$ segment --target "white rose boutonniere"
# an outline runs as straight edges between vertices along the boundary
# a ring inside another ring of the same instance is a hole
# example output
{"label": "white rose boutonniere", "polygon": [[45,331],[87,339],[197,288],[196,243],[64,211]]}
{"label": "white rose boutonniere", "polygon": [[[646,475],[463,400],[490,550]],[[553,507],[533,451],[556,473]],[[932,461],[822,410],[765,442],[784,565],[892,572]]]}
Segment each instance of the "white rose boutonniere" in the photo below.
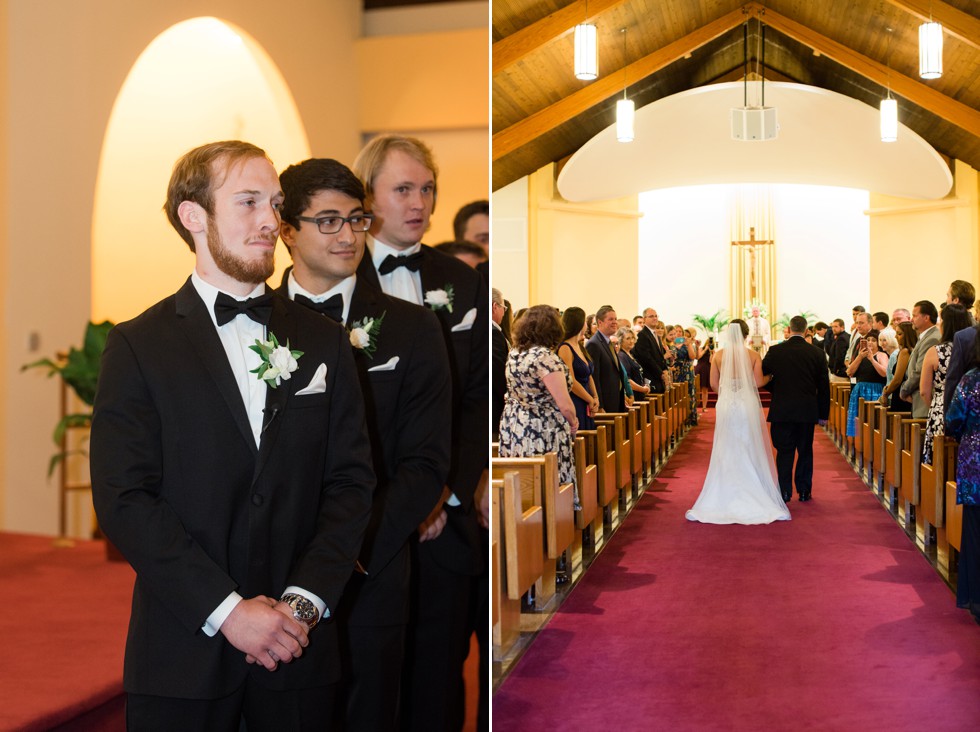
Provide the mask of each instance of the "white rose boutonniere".
{"label": "white rose boutonniere", "polygon": [[377,339],[379,336],[382,323],[386,312],[376,318],[366,317],[352,323],[350,327],[350,341],[352,346],[360,350],[370,358],[373,358],[377,345]]}
{"label": "white rose boutonniere", "polygon": [[275,388],[284,380],[290,379],[291,375],[298,367],[298,358],[303,355],[303,351],[290,350],[288,342],[285,346],[280,345],[275,335],[269,331],[267,341],[257,340],[249,349],[259,354],[262,362],[256,369],[252,369],[249,373],[256,373],[259,379],[265,381],[270,388]]}
{"label": "white rose boutonniere", "polygon": [[446,309],[449,313],[453,313],[453,302],[454,292],[452,284],[447,283],[443,289],[430,290],[425,293],[424,302],[434,311],[441,309]]}

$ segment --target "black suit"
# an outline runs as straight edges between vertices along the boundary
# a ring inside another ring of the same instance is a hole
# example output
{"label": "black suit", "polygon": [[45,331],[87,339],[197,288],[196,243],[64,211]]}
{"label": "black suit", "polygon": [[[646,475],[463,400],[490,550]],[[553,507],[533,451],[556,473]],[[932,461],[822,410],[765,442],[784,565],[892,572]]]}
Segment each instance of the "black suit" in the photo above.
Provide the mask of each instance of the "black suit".
{"label": "black suit", "polygon": [[[354,348],[355,363],[366,406],[366,418],[378,483],[360,560],[367,574],[357,573],[351,578],[338,611],[346,684],[346,724],[348,729],[395,729],[405,633],[409,613],[410,539],[439,500],[449,467],[450,437],[446,427],[451,421],[451,383],[448,357],[437,318],[425,309],[385,295],[377,287],[361,278],[356,283],[348,310],[347,325],[382,318],[373,354]],[[393,370],[377,370],[395,356],[399,359]],[[279,292],[288,298],[287,273]]]}
{"label": "black suit", "polygon": [[850,336],[846,331],[842,331],[836,335],[830,334],[825,344],[825,348],[828,358],[828,367],[830,372],[836,376],[841,377],[847,377],[845,361],[847,356],[850,344]]}
{"label": "black suit", "polygon": [[506,366],[509,349],[506,337],[499,328],[491,326],[491,350],[492,369],[491,376],[492,380],[491,389],[491,430],[494,441],[499,437],[499,425],[504,406],[507,387],[506,380]]}
{"label": "black suit", "polygon": [[[447,484],[462,505],[446,507],[448,523],[438,538],[415,545],[412,618],[407,649],[406,684],[403,693],[403,719],[408,729],[432,730],[455,729],[462,725],[465,700],[461,674],[474,624],[472,613],[477,610],[474,599],[479,583],[487,584],[486,532],[479,529],[473,504],[474,491],[487,466],[489,409],[488,296],[486,282],[477,272],[460,261],[423,245],[419,272],[423,293],[453,285],[453,312],[445,308],[433,309],[442,327],[452,369],[453,404],[452,435],[452,461]],[[358,268],[358,277],[380,284],[371,257],[366,253]],[[472,325],[453,331],[471,310],[476,310]]]}
{"label": "black suit", "polygon": [[[125,661],[124,686],[131,693],[183,699],[217,699],[253,682],[279,691],[334,683],[339,677],[336,623],[326,621],[312,630],[302,657],[272,673],[260,666],[247,664],[244,655],[221,636],[207,637],[201,628],[212,612],[236,589],[246,599],[260,594],[276,598],[291,584],[318,595],[334,611],[357,558],[369,513],[374,480],[353,356],[344,329],[299,306],[275,296],[268,331],[303,353],[291,378],[267,390],[266,419],[258,449],[233,370],[205,305],[189,280],[177,293],[110,331],[103,358],[91,432],[91,468],[94,502],[101,528],[132,564],[137,574]],[[298,395],[322,363],[327,367],[324,393]]]}
{"label": "black suit", "polygon": [[[820,420],[826,420],[829,415],[829,379],[823,354],[800,336],[795,336],[770,348],[762,362],[763,372],[774,376],[769,386],[772,397],[768,415],[772,440],[777,452],[776,459],[779,484],[784,500],[791,499],[794,479],[798,494],[803,499],[809,499],[812,487],[813,454],[812,447],[814,424]],[[796,463],[795,475],[793,469],[794,459]]]}
{"label": "black suit", "polygon": [[943,409],[945,415],[954,396],[956,388],[963,376],[973,365],[977,330],[974,325],[960,330],[955,333],[948,365],[943,397]]}
{"label": "black suit", "polygon": [[651,380],[651,391],[655,393],[663,393],[665,389],[663,381],[663,374],[668,368],[663,349],[654,333],[644,326],[637,335],[637,341],[632,354],[643,370],[644,376]]}
{"label": "black suit", "polygon": [[586,343],[586,347],[594,365],[593,377],[595,382],[601,408],[606,412],[625,412],[625,396],[621,368],[617,357],[613,355],[612,346],[604,338],[601,333],[596,332]]}

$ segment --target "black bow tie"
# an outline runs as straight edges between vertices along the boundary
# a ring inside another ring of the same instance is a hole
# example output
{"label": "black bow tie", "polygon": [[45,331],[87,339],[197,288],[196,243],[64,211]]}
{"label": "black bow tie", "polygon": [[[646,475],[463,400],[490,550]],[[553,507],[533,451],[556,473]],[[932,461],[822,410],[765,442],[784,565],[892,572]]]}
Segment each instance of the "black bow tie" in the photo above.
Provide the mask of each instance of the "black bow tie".
{"label": "black bow tie", "polygon": [[223,292],[219,292],[214,304],[214,309],[217,325],[222,326],[230,322],[238,315],[243,314],[259,324],[268,325],[273,309],[273,294],[269,293],[256,297],[240,301]]}
{"label": "black bow tie", "polygon": [[378,269],[379,274],[384,275],[389,274],[399,267],[403,266],[414,272],[418,272],[421,266],[424,255],[422,250],[413,254],[404,256],[399,256],[389,255],[383,260]]}
{"label": "black bow tie", "polygon": [[343,309],[343,299],[342,294],[338,293],[325,300],[318,302],[300,294],[296,294],[294,298],[296,302],[324,315],[339,323],[342,319]]}

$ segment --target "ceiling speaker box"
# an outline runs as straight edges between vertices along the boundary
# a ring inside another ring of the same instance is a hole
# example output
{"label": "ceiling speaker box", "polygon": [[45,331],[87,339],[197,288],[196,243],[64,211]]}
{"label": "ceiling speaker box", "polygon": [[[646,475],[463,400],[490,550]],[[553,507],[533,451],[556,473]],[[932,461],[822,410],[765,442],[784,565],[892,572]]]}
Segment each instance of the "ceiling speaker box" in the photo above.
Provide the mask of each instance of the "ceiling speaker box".
{"label": "ceiling speaker box", "polygon": [[762,141],[775,139],[778,131],[775,107],[745,107],[732,109],[732,138],[741,141]]}

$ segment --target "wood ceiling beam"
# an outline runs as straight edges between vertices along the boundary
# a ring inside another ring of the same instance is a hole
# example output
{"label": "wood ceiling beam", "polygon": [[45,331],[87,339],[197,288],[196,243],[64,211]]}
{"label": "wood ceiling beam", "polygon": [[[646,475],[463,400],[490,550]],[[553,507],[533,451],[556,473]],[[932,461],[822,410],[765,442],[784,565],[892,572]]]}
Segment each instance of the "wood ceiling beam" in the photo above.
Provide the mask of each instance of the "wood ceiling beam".
{"label": "wood ceiling beam", "polygon": [[622,91],[624,82],[628,85],[645,78],[721,35],[745,22],[748,12],[762,10],[761,6],[750,3],[743,8],[738,8],[670,44],[627,66],[606,75],[564,98],[493,135],[493,160],[497,160],[549,131],[570,120],[595,105]]}
{"label": "wood ceiling beam", "polygon": [[975,48],[980,50],[980,19],[938,0],[886,0],[891,4],[915,16],[923,21],[928,21],[932,19],[942,24],[944,32],[953,36]]}
{"label": "wood ceiling beam", "polygon": [[564,34],[568,32],[576,25],[585,21],[588,8],[589,18],[593,18],[617,6],[624,4],[628,0],[592,0],[591,5],[585,0],[577,0],[569,5],[494,43],[492,47],[492,73],[496,74]]}
{"label": "wood ceiling beam", "polygon": [[769,26],[794,39],[838,63],[884,87],[890,86],[892,92],[972,134],[980,138],[980,111],[959,102],[912,78],[902,75],[838,42],[826,37],[787,17],[768,9],[759,8],[759,17]]}

